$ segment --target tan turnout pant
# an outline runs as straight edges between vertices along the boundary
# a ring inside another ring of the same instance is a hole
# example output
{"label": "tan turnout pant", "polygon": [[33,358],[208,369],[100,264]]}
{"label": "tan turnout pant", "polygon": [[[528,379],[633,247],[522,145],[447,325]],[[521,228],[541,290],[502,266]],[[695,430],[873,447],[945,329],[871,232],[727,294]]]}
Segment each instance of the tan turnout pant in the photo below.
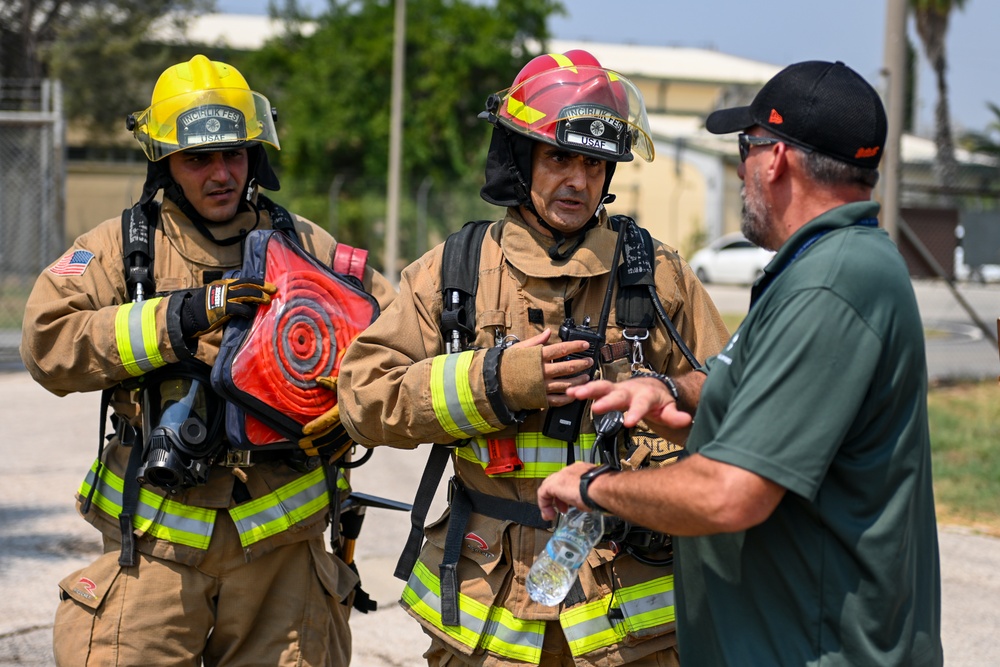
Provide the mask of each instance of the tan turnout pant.
{"label": "tan turnout pant", "polygon": [[196,568],[137,553],[138,565],[122,569],[118,564],[118,544],[108,544],[109,551],[90,565],[64,579],[54,625],[54,654],[58,667],[207,666],[249,665],[342,667],[349,664],[351,652],[349,609],[336,594],[339,565],[325,548],[322,536],[280,548],[246,564],[236,530],[226,511],[218,513],[211,545],[203,562]]}

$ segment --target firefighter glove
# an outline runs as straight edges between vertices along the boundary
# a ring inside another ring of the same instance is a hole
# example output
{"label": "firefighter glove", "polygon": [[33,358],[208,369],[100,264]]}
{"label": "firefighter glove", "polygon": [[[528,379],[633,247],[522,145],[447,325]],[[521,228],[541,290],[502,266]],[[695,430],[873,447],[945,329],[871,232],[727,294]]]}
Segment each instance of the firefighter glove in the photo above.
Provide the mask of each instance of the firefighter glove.
{"label": "firefighter glove", "polygon": [[174,296],[182,299],[180,310],[181,329],[185,338],[193,338],[218,329],[233,317],[251,318],[255,315],[257,305],[270,303],[271,295],[276,292],[276,287],[272,284],[256,278],[241,278],[237,279],[223,279],[212,282],[199,289],[181,292]]}

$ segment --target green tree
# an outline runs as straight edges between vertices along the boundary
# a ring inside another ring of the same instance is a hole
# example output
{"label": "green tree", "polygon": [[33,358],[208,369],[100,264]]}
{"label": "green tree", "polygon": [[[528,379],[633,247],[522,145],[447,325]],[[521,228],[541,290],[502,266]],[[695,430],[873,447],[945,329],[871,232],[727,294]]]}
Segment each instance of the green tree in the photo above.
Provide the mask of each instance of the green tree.
{"label": "green tree", "polygon": [[964,134],[960,140],[960,145],[968,150],[1000,157],[1000,106],[994,103],[987,103],[987,106],[993,114],[994,118],[982,131],[971,131]]}
{"label": "green tree", "polygon": [[966,0],[910,0],[910,5],[913,10],[917,31],[924,49],[925,54],[935,74],[937,93],[934,136],[937,149],[937,159],[934,166],[936,176],[941,186],[954,186],[957,175],[958,167],[954,152],[948,97],[947,73],[946,39],[950,16],[953,9],[963,9]]}
{"label": "green tree", "polygon": [[[394,6],[393,0],[330,1],[328,9],[308,25],[296,9],[285,2],[275,13],[289,21],[286,35],[247,57],[244,70],[255,88],[266,93],[278,111],[282,149],[276,157],[292,188],[312,182],[317,207],[335,176],[366,180],[384,189],[388,161]],[[547,18],[563,8],[552,0],[498,0],[494,5],[466,0],[422,0],[407,7],[403,171],[411,190],[428,176],[438,188],[479,188],[489,136],[488,126],[477,117],[490,93],[506,88],[522,65],[548,40]],[[350,222],[341,216],[338,234],[350,243],[365,240],[361,226],[372,222],[360,216]],[[308,204],[301,201],[295,205],[308,212]]]}
{"label": "green tree", "polygon": [[112,131],[121,135],[124,114],[146,106],[152,86],[160,72],[173,61],[170,47],[149,40],[149,35],[166,34],[171,30],[181,35],[184,24],[192,15],[213,9],[215,0],[11,0],[0,3],[0,77],[29,79],[56,78],[62,82],[68,117],[99,135]]}

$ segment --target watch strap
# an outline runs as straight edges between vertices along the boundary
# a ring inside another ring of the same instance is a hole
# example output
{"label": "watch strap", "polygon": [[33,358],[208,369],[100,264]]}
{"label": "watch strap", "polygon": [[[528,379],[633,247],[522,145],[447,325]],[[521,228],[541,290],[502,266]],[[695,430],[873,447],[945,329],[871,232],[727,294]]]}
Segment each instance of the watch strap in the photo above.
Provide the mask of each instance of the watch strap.
{"label": "watch strap", "polygon": [[583,502],[589,509],[608,513],[608,511],[589,496],[589,487],[593,480],[599,476],[615,470],[610,464],[606,463],[590,469],[581,476],[579,488],[580,495]]}

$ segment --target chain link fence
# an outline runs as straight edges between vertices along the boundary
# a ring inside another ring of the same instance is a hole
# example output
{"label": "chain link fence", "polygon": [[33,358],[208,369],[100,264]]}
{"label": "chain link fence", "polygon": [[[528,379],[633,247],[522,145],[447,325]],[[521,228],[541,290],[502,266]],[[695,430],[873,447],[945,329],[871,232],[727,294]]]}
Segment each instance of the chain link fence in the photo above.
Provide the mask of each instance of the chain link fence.
{"label": "chain link fence", "polygon": [[[282,179],[281,190],[271,196],[282,205],[324,227],[340,242],[369,250],[370,265],[384,273],[387,200],[387,189],[384,182],[353,177],[346,174],[337,174],[328,183],[287,178]],[[404,182],[400,196],[396,274],[469,220],[480,219],[500,219],[504,210],[486,203],[479,195],[479,185],[471,182],[440,184],[427,177],[416,183]]]}
{"label": "chain link fence", "polygon": [[[60,87],[57,82],[0,79],[0,364],[20,363],[17,351],[25,301],[38,274],[65,249],[66,167]],[[950,187],[937,186],[932,150],[924,160],[909,159],[902,167],[901,220],[898,243],[915,280],[949,288],[954,311],[944,315],[984,338],[995,339],[995,321],[1000,312],[1000,159],[960,153],[956,179]],[[364,181],[343,173],[326,182],[284,178],[281,192],[275,195],[278,202],[328,228],[340,241],[369,250],[372,266],[385,272],[386,194],[385,183]],[[480,200],[477,183],[440,183],[427,179],[403,184],[400,211],[396,273],[470,219],[497,218],[502,211]],[[135,175],[128,175],[123,182],[134,186]]]}
{"label": "chain link fence", "polygon": [[1000,282],[1000,159],[983,155],[972,155],[963,152],[952,184],[940,186],[935,179],[933,161],[915,161],[904,165],[901,201],[901,216],[911,232],[922,241],[934,262],[928,257],[919,258],[912,239],[902,232],[901,247],[910,264],[911,272],[916,278],[941,278],[981,283]]}
{"label": "chain link fence", "polygon": [[1000,158],[960,152],[958,170],[949,186],[940,186],[935,178],[933,159],[905,164],[903,168],[898,245],[918,289],[925,295],[938,292],[932,308],[928,298],[921,305],[928,345],[928,361],[934,366],[936,356],[950,378],[995,378],[999,373],[997,342],[997,319],[1000,315]]}
{"label": "chain link fence", "polygon": [[64,249],[63,218],[65,179],[63,126],[60,85],[57,81],[0,79],[0,363],[6,364],[18,361],[18,346],[25,302],[37,275]]}

